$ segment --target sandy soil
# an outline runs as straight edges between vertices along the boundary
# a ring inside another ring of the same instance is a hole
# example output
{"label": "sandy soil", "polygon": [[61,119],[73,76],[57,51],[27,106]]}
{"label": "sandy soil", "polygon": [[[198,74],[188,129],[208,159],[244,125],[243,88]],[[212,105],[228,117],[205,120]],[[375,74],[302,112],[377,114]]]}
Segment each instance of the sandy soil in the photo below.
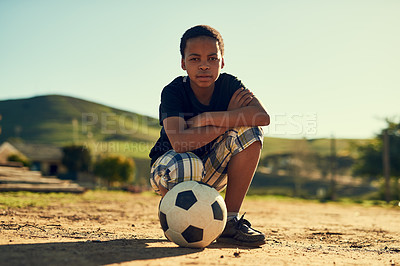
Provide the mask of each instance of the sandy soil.
{"label": "sandy soil", "polygon": [[80,200],[69,202],[53,202],[45,207],[31,207],[0,210],[0,265],[105,265],[112,264],[135,265],[178,265],[182,264],[201,265],[354,265],[400,265],[400,207],[384,208],[329,203],[325,204],[292,200],[268,200],[246,199],[243,210],[256,229],[260,229],[267,234],[267,243],[260,248],[251,249],[232,246],[223,246],[215,243],[204,249],[196,249],[180,248],[164,238],[157,216],[158,196],[121,193],[115,199],[106,193],[95,200]]}

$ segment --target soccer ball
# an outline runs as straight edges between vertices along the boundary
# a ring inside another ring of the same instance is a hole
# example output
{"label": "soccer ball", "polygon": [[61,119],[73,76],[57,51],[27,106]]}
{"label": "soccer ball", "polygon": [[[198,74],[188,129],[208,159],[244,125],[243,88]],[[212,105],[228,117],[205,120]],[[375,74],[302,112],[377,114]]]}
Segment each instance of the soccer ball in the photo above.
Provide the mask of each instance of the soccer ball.
{"label": "soccer ball", "polygon": [[174,186],[171,190],[166,193],[159,206],[159,217],[162,228],[166,237],[171,241],[182,247],[202,248],[207,246],[213,242],[222,232],[225,226],[227,218],[227,212],[224,200],[220,194],[215,189],[208,185],[195,181],[185,181]]}

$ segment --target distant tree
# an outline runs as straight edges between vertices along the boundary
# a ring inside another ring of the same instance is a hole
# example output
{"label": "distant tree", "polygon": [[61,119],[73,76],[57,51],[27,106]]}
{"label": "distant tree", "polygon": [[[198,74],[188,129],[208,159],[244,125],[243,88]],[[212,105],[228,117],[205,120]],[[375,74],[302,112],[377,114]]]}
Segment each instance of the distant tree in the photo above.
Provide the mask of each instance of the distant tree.
{"label": "distant tree", "polygon": [[86,147],[78,145],[71,145],[63,148],[63,156],[62,161],[63,165],[67,168],[69,172],[75,174],[75,175],[79,172],[88,172],[91,164],[91,157],[90,152]]}
{"label": "distant tree", "polygon": [[107,181],[109,186],[116,183],[127,183],[133,181],[133,174],[135,169],[135,165],[133,160],[129,158],[121,156],[109,156],[102,158],[97,161],[94,166],[94,174]]}
{"label": "distant tree", "polygon": [[359,155],[358,159],[357,159],[353,169],[353,174],[357,176],[361,176],[368,179],[369,181],[377,179],[383,175],[382,152],[382,139],[376,138],[372,143],[364,144],[366,145],[358,146],[357,148]]}
{"label": "distant tree", "polygon": [[383,129],[381,133],[376,136],[374,142],[369,144],[359,146],[358,148],[359,156],[353,169],[353,174],[367,178],[370,180],[380,180],[383,176],[383,159],[384,145],[383,140],[384,132],[388,131],[389,149],[389,156],[390,174],[392,179],[392,194],[394,199],[400,199],[400,186],[399,182],[400,172],[400,123],[396,123],[388,119],[387,120],[387,128]]}
{"label": "distant tree", "polygon": [[315,154],[314,156],[314,160],[316,168],[318,169],[323,179],[327,179],[329,172],[330,156],[326,156],[318,154]]}
{"label": "distant tree", "polygon": [[[355,160],[350,156],[342,156],[338,155],[333,160],[334,164],[331,166],[335,167],[335,169],[338,175],[345,175],[351,168],[354,164]],[[323,179],[326,179],[329,173],[330,169],[331,162],[332,160],[331,155],[325,155],[315,154],[314,157],[315,165],[316,167],[319,171]]]}

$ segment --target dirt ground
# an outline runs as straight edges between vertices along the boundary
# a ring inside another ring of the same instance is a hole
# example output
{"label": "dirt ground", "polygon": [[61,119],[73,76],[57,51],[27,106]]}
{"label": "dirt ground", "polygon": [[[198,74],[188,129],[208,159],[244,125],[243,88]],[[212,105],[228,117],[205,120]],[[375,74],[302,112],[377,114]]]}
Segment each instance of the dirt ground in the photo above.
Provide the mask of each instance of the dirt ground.
{"label": "dirt ground", "polygon": [[55,200],[44,207],[29,207],[0,210],[0,265],[108,265],[112,264],[133,265],[312,265],[400,265],[400,207],[370,207],[332,203],[319,203],[295,200],[263,199],[247,198],[242,209],[255,228],[260,229],[267,234],[267,243],[260,248],[251,249],[232,246],[225,246],[215,243],[204,249],[191,249],[178,247],[164,238],[157,216],[158,197],[150,194],[138,194],[97,192],[96,197],[75,196],[79,199],[68,202]]}

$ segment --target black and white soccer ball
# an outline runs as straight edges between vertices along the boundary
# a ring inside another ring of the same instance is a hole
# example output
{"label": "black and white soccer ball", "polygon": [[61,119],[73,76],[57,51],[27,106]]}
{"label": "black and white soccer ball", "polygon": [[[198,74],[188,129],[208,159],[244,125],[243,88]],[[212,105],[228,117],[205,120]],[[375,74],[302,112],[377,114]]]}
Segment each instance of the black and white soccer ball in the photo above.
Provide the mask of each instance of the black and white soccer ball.
{"label": "black and white soccer ball", "polygon": [[226,224],[227,216],[227,211],[225,203],[221,195],[215,189],[208,185],[195,181],[186,181],[178,184],[168,191],[160,203],[159,208],[159,217],[162,228],[166,237],[171,241],[182,247],[204,248],[213,242],[222,232]]}

